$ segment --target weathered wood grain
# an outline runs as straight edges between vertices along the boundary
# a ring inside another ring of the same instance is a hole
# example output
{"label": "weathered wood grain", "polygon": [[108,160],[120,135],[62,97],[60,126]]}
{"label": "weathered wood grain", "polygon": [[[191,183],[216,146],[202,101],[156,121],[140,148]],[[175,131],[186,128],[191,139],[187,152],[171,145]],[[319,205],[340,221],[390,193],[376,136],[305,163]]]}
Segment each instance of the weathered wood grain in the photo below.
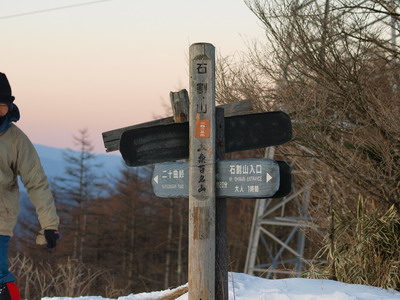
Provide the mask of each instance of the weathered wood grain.
{"label": "weathered wood grain", "polygon": [[176,123],[180,123],[188,121],[189,117],[188,118],[189,112],[189,98],[188,93],[186,89],[184,89],[178,92],[170,92],[170,99],[171,105],[173,112],[174,120]]}

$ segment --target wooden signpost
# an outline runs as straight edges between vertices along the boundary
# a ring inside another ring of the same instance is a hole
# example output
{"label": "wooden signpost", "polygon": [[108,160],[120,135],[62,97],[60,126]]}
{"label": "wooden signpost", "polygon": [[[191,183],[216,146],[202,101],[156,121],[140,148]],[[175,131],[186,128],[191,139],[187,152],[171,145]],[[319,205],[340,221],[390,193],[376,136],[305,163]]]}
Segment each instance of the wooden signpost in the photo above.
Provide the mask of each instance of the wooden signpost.
{"label": "wooden signpost", "polygon": [[[228,299],[228,293],[226,239],[226,218],[225,197],[283,197],[291,191],[291,171],[289,165],[282,161],[255,159],[236,161],[224,161],[225,152],[241,151],[277,145],[290,141],[292,134],[291,122],[289,116],[282,112],[271,112],[242,115],[249,112],[246,107],[249,102],[228,105],[223,108],[215,107],[215,47],[207,43],[197,43],[190,46],[189,54],[190,64],[189,68],[190,74],[189,109],[174,108],[175,118],[167,118],[102,133],[107,152],[119,149],[127,166],[137,166],[178,160],[189,158],[188,162],[178,162],[156,165],[152,180],[155,193],[162,197],[189,197],[189,300]],[[170,94],[173,103],[179,98],[188,96],[186,92]],[[237,110],[238,105],[244,105],[245,108]]]}
{"label": "wooden signpost", "polygon": [[216,170],[215,164],[216,160],[215,143],[216,139],[215,120],[215,48],[210,44],[192,44],[189,51],[190,69],[190,86],[189,121],[191,125],[189,129],[189,288],[189,299],[214,299],[215,291],[215,210],[216,192],[215,188]]}

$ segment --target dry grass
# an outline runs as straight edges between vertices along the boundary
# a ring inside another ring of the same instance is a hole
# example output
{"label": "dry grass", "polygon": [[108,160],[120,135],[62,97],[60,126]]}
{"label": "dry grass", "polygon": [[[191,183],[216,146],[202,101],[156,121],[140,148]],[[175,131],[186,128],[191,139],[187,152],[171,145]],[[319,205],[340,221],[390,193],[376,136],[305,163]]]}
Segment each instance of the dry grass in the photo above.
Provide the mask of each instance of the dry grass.
{"label": "dry grass", "polygon": [[63,263],[51,264],[47,262],[35,262],[30,258],[20,254],[10,259],[10,270],[14,273],[17,278],[22,299],[39,300],[43,297],[54,297],[58,296],[75,297],[85,295],[89,295],[92,293],[101,294],[106,297],[117,297],[128,293],[125,290],[116,288],[112,277],[108,270],[97,269],[93,269],[75,261],[70,259]]}
{"label": "dry grass", "polygon": [[319,255],[319,258],[326,256],[328,259],[328,265],[314,265],[313,269],[309,271],[308,276],[316,278],[326,278],[338,280],[343,282],[375,286],[385,288],[400,289],[400,219],[394,205],[385,212],[381,213],[374,207],[367,208],[364,200],[360,197],[357,211],[352,215],[334,214],[335,219],[334,240],[327,239],[325,245]]}

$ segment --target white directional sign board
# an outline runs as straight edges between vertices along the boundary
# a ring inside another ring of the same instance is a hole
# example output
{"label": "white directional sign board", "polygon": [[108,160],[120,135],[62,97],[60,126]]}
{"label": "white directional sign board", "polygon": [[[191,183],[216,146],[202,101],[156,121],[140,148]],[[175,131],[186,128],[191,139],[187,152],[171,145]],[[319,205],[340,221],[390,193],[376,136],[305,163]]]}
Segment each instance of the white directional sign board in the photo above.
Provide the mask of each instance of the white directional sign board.
{"label": "white directional sign board", "polygon": [[153,172],[153,176],[152,183],[154,192],[156,196],[161,197],[188,197],[188,178],[189,174],[188,169],[188,162],[169,162],[167,163],[162,163],[156,164]]}
{"label": "white directional sign board", "polygon": [[[280,182],[279,170],[279,166],[276,161],[269,159],[245,159],[243,160],[225,160],[217,162],[216,187],[216,191],[217,197],[248,198],[267,198],[272,196],[278,191]],[[165,163],[156,164],[153,173],[152,183],[155,195],[168,198],[173,197],[189,197],[189,166],[187,162],[169,162]]]}

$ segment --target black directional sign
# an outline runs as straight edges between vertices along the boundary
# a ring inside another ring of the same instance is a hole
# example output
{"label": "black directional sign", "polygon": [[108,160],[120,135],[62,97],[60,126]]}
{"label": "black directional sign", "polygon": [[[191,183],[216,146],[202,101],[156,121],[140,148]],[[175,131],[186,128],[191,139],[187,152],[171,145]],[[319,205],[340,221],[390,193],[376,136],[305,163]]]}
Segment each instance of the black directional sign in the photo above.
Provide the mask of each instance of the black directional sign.
{"label": "black directional sign", "polygon": [[[282,197],[288,194],[291,189],[291,183],[290,168],[284,161],[276,161],[269,159],[245,159],[241,160],[223,160],[217,162],[216,187],[216,193],[217,197],[241,198],[273,198]],[[188,178],[189,172],[189,164],[186,162],[169,162],[155,165],[152,181],[153,189],[155,194],[160,197],[189,197],[189,182]]]}
{"label": "black directional sign", "polygon": [[[141,128],[126,131],[121,135],[119,148],[125,163],[129,166],[138,166],[168,161],[173,161],[188,158],[189,154],[189,122],[180,123]],[[261,148],[276,145],[280,145],[289,141],[292,136],[292,130],[290,117],[283,112],[279,111],[229,117],[225,118],[225,153]]]}

